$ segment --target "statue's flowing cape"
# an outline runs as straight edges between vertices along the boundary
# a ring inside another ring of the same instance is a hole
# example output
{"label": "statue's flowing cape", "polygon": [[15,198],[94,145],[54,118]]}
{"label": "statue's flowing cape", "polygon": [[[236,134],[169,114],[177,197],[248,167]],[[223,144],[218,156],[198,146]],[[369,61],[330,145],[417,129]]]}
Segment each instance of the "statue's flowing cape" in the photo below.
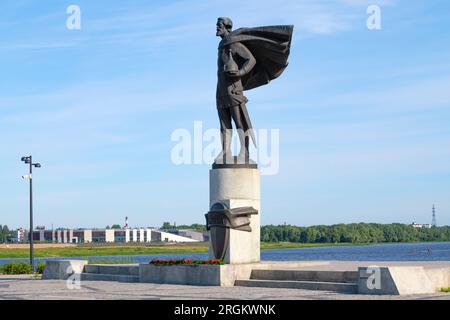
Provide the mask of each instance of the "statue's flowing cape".
{"label": "statue's flowing cape", "polygon": [[242,78],[242,83],[245,90],[250,90],[267,84],[281,75],[287,66],[289,57],[293,31],[294,26],[287,25],[285,26],[271,26],[252,28],[244,28],[238,29],[229,34],[224,40],[221,45],[226,46],[236,42],[240,42],[250,50],[257,62],[251,72]]}
{"label": "statue's flowing cape", "polygon": [[[251,28],[242,28],[234,31],[224,38],[220,45],[221,47],[229,45],[233,43],[239,42],[247,47],[256,59],[256,65],[248,74],[241,78],[244,90],[247,91],[267,84],[281,75],[288,65],[288,57],[289,57],[294,25],[283,25],[281,26],[271,26]],[[244,130],[249,133],[255,146],[256,146],[256,140],[253,132],[250,118],[245,104],[242,104],[241,109],[243,120]]]}

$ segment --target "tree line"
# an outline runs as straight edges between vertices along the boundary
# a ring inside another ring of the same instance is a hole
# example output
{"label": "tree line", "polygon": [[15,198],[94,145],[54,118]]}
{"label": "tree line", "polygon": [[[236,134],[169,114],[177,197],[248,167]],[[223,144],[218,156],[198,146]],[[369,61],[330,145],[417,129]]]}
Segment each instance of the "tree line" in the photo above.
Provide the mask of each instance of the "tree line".
{"label": "tree line", "polygon": [[14,237],[14,231],[9,229],[7,225],[0,225],[0,243],[5,243],[9,242],[11,237]]}
{"label": "tree line", "polygon": [[[261,241],[266,242],[282,242],[305,243],[393,243],[416,242],[443,242],[450,241],[450,226],[427,228],[414,228],[410,225],[397,223],[389,224],[363,223],[354,224],[340,224],[328,226],[324,225],[306,227],[302,227],[289,225],[267,225],[261,227]],[[188,229],[200,231],[206,231],[206,226],[203,224],[181,225],[175,225],[165,221],[161,229],[165,230],[184,229]]]}
{"label": "tree line", "polygon": [[160,229],[163,230],[193,230],[201,232],[206,231],[206,225],[204,224],[200,224],[196,223],[191,225],[178,225],[172,224],[169,222],[164,222]]}
{"label": "tree line", "polygon": [[423,228],[414,228],[410,225],[396,223],[390,224],[358,223],[360,224],[340,224],[329,226],[320,225],[322,226],[301,227],[289,225],[269,225],[261,227],[261,241],[266,242],[283,242],[306,243],[388,243],[415,242],[450,241],[450,226],[443,227]]}
{"label": "tree line", "polygon": [[[261,227],[261,241],[266,242],[283,242],[306,243],[390,243],[413,242],[450,242],[450,226],[428,228],[414,228],[410,225],[396,223],[392,224],[359,223],[357,224],[340,224],[328,226],[323,225],[307,227],[303,227],[288,225],[267,225]],[[206,231],[206,226],[203,224],[181,225],[173,225],[165,221],[161,229],[165,230],[176,229],[187,229],[201,231]],[[10,238],[15,237],[15,231],[9,229],[7,225],[0,225],[0,243],[10,242]],[[113,227],[121,227],[118,225],[113,225]]]}

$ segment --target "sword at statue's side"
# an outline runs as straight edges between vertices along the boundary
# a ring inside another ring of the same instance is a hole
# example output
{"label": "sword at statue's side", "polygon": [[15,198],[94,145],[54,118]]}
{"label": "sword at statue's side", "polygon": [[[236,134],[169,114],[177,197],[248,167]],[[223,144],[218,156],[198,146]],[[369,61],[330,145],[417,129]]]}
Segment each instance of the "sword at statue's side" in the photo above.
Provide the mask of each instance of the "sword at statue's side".
{"label": "sword at statue's side", "polygon": [[247,104],[241,104],[241,108],[244,119],[247,125],[247,132],[245,132],[246,135],[249,134],[256,149],[257,147],[256,138],[254,133],[253,128],[248,112],[246,105]]}

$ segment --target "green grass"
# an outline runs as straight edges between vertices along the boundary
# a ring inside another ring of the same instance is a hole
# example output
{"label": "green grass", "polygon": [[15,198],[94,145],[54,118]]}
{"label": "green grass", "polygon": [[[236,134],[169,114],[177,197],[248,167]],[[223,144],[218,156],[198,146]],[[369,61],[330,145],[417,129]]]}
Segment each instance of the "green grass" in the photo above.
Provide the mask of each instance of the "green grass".
{"label": "green grass", "polygon": [[441,292],[450,293],[450,287],[448,288],[443,288],[442,287]]}
{"label": "green grass", "polygon": [[[205,243],[199,243],[195,244],[126,244],[122,245],[112,244],[85,244],[71,247],[51,248],[37,248],[34,250],[36,258],[55,257],[79,257],[102,256],[131,255],[166,254],[175,254],[206,253],[208,250],[208,245]],[[307,248],[313,247],[338,246],[360,245],[362,244],[314,244],[292,243],[281,242],[277,243],[271,243],[261,242],[261,250],[274,249]],[[0,258],[27,258],[29,255],[29,248],[2,248],[0,251]]]}
{"label": "green grass", "polygon": [[[130,255],[161,254],[203,253],[208,251],[207,245],[205,244],[200,246],[172,245],[146,246],[141,246],[137,245],[133,246],[85,246],[87,245],[73,247],[51,248],[38,248],[34,250],[35,257],[39,258],[50,257],[78,257],[101,256]],[[27,258],[29,255],[29,249],[23,248],[11,248],[3,249],[0,249],[0,258]]]}

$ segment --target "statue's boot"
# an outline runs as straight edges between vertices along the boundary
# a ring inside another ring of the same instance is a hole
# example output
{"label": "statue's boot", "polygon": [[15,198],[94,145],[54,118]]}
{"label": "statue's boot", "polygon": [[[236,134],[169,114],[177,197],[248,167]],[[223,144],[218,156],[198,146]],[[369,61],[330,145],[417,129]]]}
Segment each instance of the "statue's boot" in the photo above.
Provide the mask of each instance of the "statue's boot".
{"label": "statue's boot", "polygon": [[242,147],[237,157],[237,163],[240,164],[248,164],[249,160],[248,153],[249,152],[246,148]]}
{"label": "statue's boot", "polygon": [[[221,151],[219,155],[215,158],[215,163],[218,164],[232,164],[234,163],[231,150],[226,150],[228,151]],[[224,158],[225,156],[225,160]]]}

